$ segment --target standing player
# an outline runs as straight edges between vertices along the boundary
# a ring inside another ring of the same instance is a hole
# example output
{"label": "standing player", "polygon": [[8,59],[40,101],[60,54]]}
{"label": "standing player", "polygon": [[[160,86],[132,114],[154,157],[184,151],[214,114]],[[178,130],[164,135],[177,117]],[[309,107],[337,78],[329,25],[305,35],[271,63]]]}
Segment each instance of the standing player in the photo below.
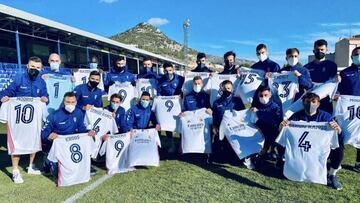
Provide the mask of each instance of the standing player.
{"label": "standing player", "polygon": [[[36,57],[30,57],[28,61],[27,68],[27,72],[20,74],[16,76],[11,84],[0,94],[2,103],[9,101],[9,97],[40,97],[41,102],[48,102],[48,95],[45,82],[41,78],[39,74],[42,68],[42,62],[40,58]],[[13,181],[16,183],[22,183],[23,181],[18,168],[20,157],[19,155],[11,155],[12,164],[13,168]],[[35,153],[31,153],[30,156],[29,166],[27,170],[28,174],[41,174],[39,170],[35,166],[33,163],[35,158]],[[21,142],[21,140],[16,140],[16,142]]]}
{"label": "standing player", "polygon": [[190,71],[192,72],[212,72],[208,67],[207,68],[205,64],[206,62],[206,57],[205,53],[198,53],[197,56],[197,61],[196,59],[197,67],[194,69]]}
{"label": "standing player", "polygon": [[100,73],[97,71],[92,71],[89,76],[89,81],[87,84],[83,84],[79,85],[74,89],[74,93],[76,94],[77,103],[77,107],[83,110],[84,111],[88,110],[93,106],[101,108],[103,107],[102,96],[102,90],[98,88],[98,85],[101,79]]}
{"label": "standing player", "polygon": [[203,90],[203,81],[201,77],[202,76],[195,76],[193,79],[193,91],[189,94],[184,97],[184,102],[183,100],[184,106],[183,111],[191,111],[203,108],[207,108],[207,111],[211,114],[212,112],[210,108],[210,96],[206,93]]}
{"label": "standing player", "polygon": [[[352,57],[352,65],[349,67],[340,72],[341,79],[341,83],[339,85],[338,90],[341,96],[342,95],[347,95],[360,96],[360,47],[355,47],[357,48],[353,49],[351,59]],[[360,172],[360,149],[357,149],[357,154],[356,163],[354,169],[355,171]]]}
{"label": "standing player", "polygon": [[124,57],[120,57],[115,61],[114,66],[104,77],[104,83],[105,87],[109,87],[110,86],[116,82],[124,83],[125,82],[130,82],[134,87],[135,85],[135,76],[131,73],[127,71],[127,67],[126,62]]}
{"label": "standing player", "polygon": [[[329,122],[330,126],[336,130],[339,135],[341,133],[341,129],[337,123],[330,114],[325,111],[319,109],[320,103],[320,97],[313,93],[307,93],[302,97],[304,109],[292,115],[289,120],[285,120],[281,122],[280,127],[281,128],[288,125],[290,121],[303,121],[310,122],[308,121],[325,122]],[[341,168],[341,162],[343,158],[344,152],[344,145],[341,138],[339,140],[339,147],[335,149],[331,150],[329,158],[330,160],[330,169],[328,173],[328,185],[337,190],[342,190],[343,188],[341,184],[337,179],[336,175],[337,171]]]}
{"label": "standing player", "polygon": [[265,73],[273,72],[277,72],[280,70],[280,66],[275,62],[269,59],[268,54],[267,46],[264,44],[258,44],[256,48],[256,54],[259,60],[259,61],[251,66],[251,68],[265,71]]}
{"label": "standing player", "polygon": [[236,54],[234,52],[230,51],[229,51],[225,53],[223,57],[224,59],[225,67],[224,65],[224,70],[218,74],[237,74],[237,69],[235,63],[236,58]]}
{"label": "standing player", "polygon": [[[338,81],[339,80],[336,76],[337,72],[337,65],[333,62],[329,60],[326,59],[326,53],[328,49],[328,44],[326,40],[322,39],[321,39],[314,42],[314,48],[313,52],[315,56],[315,60],[309,63],[304,66],[310,73],[310,76],[313,83],[323,83],[327,81],[336,77]],[[321,109],[331,114],[333,113],[333,106],[331,102],[332,98],[328,97],[323,98],[321,101],[320,109]]]}
{"label": "standing player", "polygon": [[[182,94],[181,89],[184,82],[184,78],[182,76],[175,74],[173,65],[169,63],[164,63],[163,65],[164,71],[164,75],[158,80],[157,93],[158,96],[169,96],[180,95]],[[166,130],[166,134],[170,144],[170,146],[168,150],[169,153],[174,153],[176,149],[176,147],[173,138],[173,132],[167,131]]]}
{"label": "standing player", "polygon": [[56,74],[67,75],[71,75],[71,72],[69,71],[65,71],[67,70],[62,67],[61,66],[61,60],[60,56],[56,53],[53,53],[49,55],[48,62],[50,66],[50,71],[46,70],[43,70],[42,73],[42,77],[45,81],[47,77],[46,75],[49,74]]}
{"label": "standing player", "polygon": [[151,58],[145,58],[143,61],[143,70],[137,75],[137,79],[143,78],[146,79],[156,79],[158,78],[157,74],[153,71],[153,64]]}

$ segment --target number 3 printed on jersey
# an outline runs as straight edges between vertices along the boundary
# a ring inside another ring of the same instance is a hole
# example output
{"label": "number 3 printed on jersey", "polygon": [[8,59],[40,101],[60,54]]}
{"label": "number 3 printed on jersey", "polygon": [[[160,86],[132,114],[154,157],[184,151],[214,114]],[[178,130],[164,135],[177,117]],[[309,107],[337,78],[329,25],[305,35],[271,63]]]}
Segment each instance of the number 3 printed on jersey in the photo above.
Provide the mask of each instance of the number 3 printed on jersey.
{"label": "number 3 printed on jersey", "polygon": [[[291,81],[283,81],[284,82],[281,82],[282,87],[283,85],[283,93],[281,93],[280,92],[279,97],[283,98],[287,98],[290,93],[290,91],[289,87],[291,83]],[[279,89],[279,84],[275,82],[274,81],[273,86],[277,89]]]}

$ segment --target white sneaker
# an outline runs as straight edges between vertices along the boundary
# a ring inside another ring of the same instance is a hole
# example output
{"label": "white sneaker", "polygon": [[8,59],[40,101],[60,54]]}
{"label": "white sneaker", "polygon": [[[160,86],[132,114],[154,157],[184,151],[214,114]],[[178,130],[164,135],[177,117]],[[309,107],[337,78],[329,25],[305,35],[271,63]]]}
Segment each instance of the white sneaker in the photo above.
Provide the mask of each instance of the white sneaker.
{"label": "white sneaker", "polygon": [[252,158],[247,158],[244,160],[244,164],[247,168],[248,169],[252,170],[256,168],[255,167],[251,159]]}
{"label": "white sneaker", "polygon": [[12,178],[15,184],[20,184],[24,182],[24,180],[23,180],[21,175],[20,172],[21,171],[13,171],[13,175]]}
{"label": "white sneaker", "polygon": [[41,171],[37,168],[34,166],[30,167],[29,168],[28,166],[27,171],[28,174],[37,175],[41,175]]}

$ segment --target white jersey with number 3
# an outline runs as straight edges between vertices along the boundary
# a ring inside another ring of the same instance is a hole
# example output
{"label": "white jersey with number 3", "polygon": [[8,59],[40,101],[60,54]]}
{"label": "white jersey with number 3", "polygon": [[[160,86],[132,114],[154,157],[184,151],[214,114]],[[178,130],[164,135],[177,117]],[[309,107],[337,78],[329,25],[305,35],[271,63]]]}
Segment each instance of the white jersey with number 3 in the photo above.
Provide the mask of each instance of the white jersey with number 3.
{"label": "white jersey with number 3", "polygon": [[181,107],[180,100],[179,96],[158,96],[154,101],[152,108],[152,111],[154,111],[156,115],[157,120],[161,127],[162,132],[163,131],[172,131],[172,132],[176,131],[178,124],[179,121],[178,116],[179,115],[181,111]]}
{"label": "white jersey with number 3", "polygon": [[315,122],[291,121],[289,125],[283,128],[276,140],[276,142],[283,146],[286,150],[285,155],[284,176],[293,181],[302,181],[323,184],[327,184],[327,172],[326,163],[331,150],[339,146],[337,133],[331,128],[327,122]]}
{"label": "white jersey with number 3", "polygon": [[92,153],[94,150],[95,145],[91,137],[86,134],[88,133],[80,133],[82,134],[77,134],[62,136],[61,135],[53,141],[53,143],[47,158],[51,161],[58,163],[58,186],[68,186],[88,182],[90,179],[90,169]]}
{"label": "white jersey with number 3", "polygon": [[9,155],[14,155],[29,154],[41,151],[41,130],[43,121],[45,121],[47,116],[47,108],[45,103],[41,102],[39,98],[25,97],[14,97],[9,99],[9,101],[3,103],[1,107],[0,114],[0,122],[7,123],[7,143],[8,151]]}

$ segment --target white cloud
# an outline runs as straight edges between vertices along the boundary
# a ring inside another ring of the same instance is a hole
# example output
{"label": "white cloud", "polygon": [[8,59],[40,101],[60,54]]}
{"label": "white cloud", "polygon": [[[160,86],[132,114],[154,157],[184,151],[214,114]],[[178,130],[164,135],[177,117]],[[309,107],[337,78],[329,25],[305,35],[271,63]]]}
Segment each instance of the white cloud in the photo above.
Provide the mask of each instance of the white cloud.
{"label": "white cloud", "polygon": [[355,26],[360,26],[360,22],[344,23],[337,22],[335,23],[320,23],[319,25],[323,27],[344,27],[348,26],[346,27]]}
{"label": "white cloud", "polygon": [[169,23],[169,20],[168,20],[164,18],[150,18],[147,22],[152,25],[155,26],[160,26],[165,25]]}
{"label": "white cloud", "polygon": [[100,3],[104,3],[111,4],[116,2],[119,0],[99,0]]}
{"label": "white cloud", "polygon": [[213,49],[223,49],[226,47],[222,45],[212,44],[206,44],[205,46],[210,48]]}
{"label": "white cloud", "polygon": [[229,43],[233,43],[243,45],[251,46],[255,46],[259,43],[257,41],[249,40],[224,40]]}

